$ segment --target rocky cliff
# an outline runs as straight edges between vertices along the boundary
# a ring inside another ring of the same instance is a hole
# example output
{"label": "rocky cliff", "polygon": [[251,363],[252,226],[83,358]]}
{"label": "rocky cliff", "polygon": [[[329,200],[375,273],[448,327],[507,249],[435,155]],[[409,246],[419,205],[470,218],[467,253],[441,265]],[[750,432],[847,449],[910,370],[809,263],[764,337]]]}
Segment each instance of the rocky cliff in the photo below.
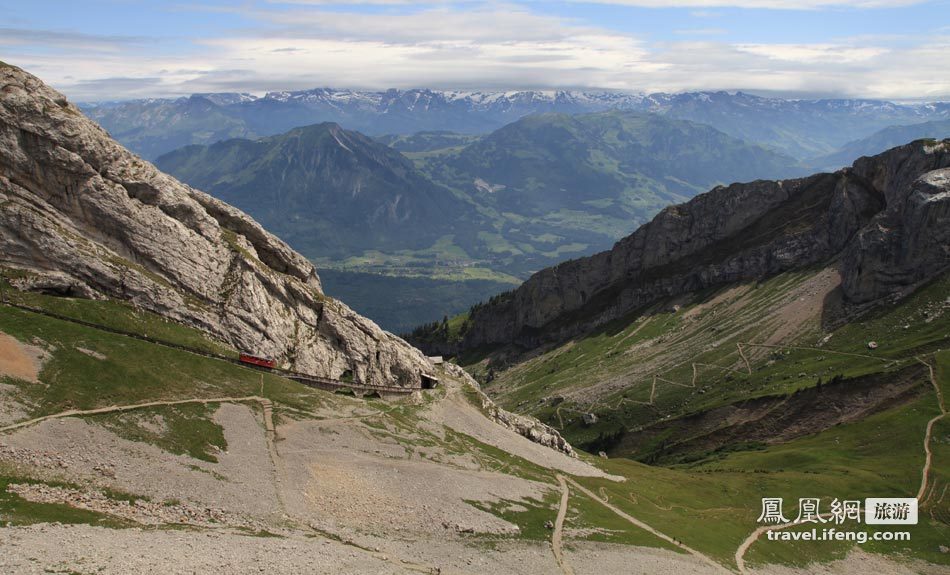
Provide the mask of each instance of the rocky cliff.
{"label": "rocky cliff", "polygon": [[351,372],[355,380],[376,385],[420,386],[420,373],[430,369],[423,354],[338,302],[324,297],[314,266],[239,210],[176,181],[121,147],[61,95],[18,67],[0,65],[0,265],[28,271],[20,286],[76,296],[119,298],[188,325],[197,327],[241,349],[275,357],[283,367],[335,378]]}
{"label": "rocky cliff", "polygon": [[940,273],[950,265],[950,140],[921,140],[857,162],[852,167],[835,173],[781,181],[759,181],[716,188],[686,203],[669,207],[608,251],[541,270],[515,290],[474,309],[459,349],[512,344],[528,348],[581,333],[664,297],[673,296],[729,282],[756,279],[840,257],[844,299],[855,304],[867,304]]}

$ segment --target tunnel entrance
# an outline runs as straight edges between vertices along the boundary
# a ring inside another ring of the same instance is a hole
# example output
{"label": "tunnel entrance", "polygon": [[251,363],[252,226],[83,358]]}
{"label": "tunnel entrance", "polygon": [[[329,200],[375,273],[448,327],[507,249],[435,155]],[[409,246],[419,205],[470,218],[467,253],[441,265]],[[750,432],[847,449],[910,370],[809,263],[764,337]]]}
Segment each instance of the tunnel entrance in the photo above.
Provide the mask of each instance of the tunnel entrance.
{"label": "tunnel entrance", "polygon": [[432,375],[423,373],[421,376],[422,389],[433,389],[437,387],[439,383],[439,379]]}

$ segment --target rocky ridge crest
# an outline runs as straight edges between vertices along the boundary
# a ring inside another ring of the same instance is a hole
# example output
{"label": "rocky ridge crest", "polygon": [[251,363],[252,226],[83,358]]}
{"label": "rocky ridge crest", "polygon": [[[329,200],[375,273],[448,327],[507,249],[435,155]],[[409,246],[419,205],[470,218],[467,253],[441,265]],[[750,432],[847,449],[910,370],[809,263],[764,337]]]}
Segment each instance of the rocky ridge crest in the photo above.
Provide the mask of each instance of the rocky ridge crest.
{"label": "rocky ridge crest", "polygon": [[547,342],[560,341],[609,322],[660,299],[731,282],[753,280],[822,262],[838,259],[845,302],[862,307],[888,296],[902,293],[950,267],[950,141],[920,140],[873,157],[860,158],[851,168],[792,180],[750,182],[718,187],[683,204],[668,207],[608,251],[566,262],[536,273],[520,287],[474,309],[465,336],[458,345],[431,344],[442,353],[511,344],[530,349]]}
{"label": "rocky ridge crest", "polygon": [[58,92],[19,68],[0,64],[0,265],[28,272],[20,285],[77,297],[113,297],[205,331],[239,349],[274,357],[281,366],[336,379],[352,373],[354,380],[373,385],[421,386],[420,373],[430,370],[430,363],[420,352],[337,301],[325,297],[314,266],[241,211],[176,181],[123,148]]}

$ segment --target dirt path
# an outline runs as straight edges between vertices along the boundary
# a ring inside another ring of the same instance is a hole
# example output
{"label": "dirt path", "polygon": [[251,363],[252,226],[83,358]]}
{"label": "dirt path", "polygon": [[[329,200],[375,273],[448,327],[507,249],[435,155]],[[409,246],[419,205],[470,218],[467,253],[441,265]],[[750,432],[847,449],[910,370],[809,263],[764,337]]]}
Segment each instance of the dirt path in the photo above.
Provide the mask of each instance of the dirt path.
{"label": "dirt path", "polygon": [[886,363],[896,361],[888,358],[884,358],[877,356],[847,352],[836,351],[818,347],[798,346],[793,346],[774,344],[763,344],[746,342],[740,345],[755,347],[759,347],[775,349],[784,349],[820,352],[826,354],[830,354],[867,359],[871,359],[884,362]]}
{"label": "dirt path", "polygon": [[437,425],[444,425],[458,432],[553,471],[583,477],[600,477],[622,482],[622,477],[610,475],[597,467],[580,459],[571,457],[553,449],[535,442],[487,418],[463,393],[463,386],[469,384],[447,377],[445,381],[446,396],[443,400],[432,404],[425,412],[424,417]]}
{"label": "dirt path", "polygon": [[565,575],[574,575],[573,570],[563,557],[562,543],[563,527],[568,506],[569,494],[569,488],[565,479],[562,475],[558,474],[557,478],[561,491],[560,503],[551,542],[552,550],[558,564]]}
{"label": "dirt path", "polygon": [[946,409],[942,392],[937,382],[934,367],[919,357],[915,357],[918,361],[928,367],[930,380],[935,390],[938,402],[938,406],[941,413],[930,420],[928,422],[924,439],[925,463],[922,469],[921,483],[916,497],[920,503],[929,486],[929,476],[932,463],[932,453],[930,445],[932,435],[932,431],[935,423],[947,415],[947,409]]}
{"label": "dirt path", "polygon": [[[228,396],[203,399],[191,399],[147,402],[138,404],[106,407],[88,410],[71,410],[32,419],[0,428],[0,433],[13,431],[54,419],[129,411],[151,407],[191,404],[259,402],[263,410],[268,452],[272,465],[276,492],[281,512],[285,517],[292,518],[286,506],[283,495],[283,477],[282,461],[275,444],[276,429],[273,420],[273,404],[269,399],[257,396],[232,397]],[[426,573],[434,572],[436,567],[405,560],[365,549],[359,545],[346,541],[341,541],[347,547],[404,570]]]}
{"label": "dirt path", "polygon": [[[247,396],[243,397],[222,397],[202,399],[194,399],[159,401],[120,406],[114,406],[85,410],[67,410],[62,412],[28,420],[0,428],[0,433],[12,431],[53,419],[78,416],[94,415],[128,411],[150,407],[189,404],[231,403],[257,402],[264,406],[271,406],[270,400],[257,396]],[[273,433],[274,427],[270,409],[265,407],[265,428]]]}
{"label": "dirt path", "polygon": [[[736,346],[739,355],[746,368],[745,372],[733,368],[698,362],[691,362],[692,376],[689,384],[682,383],[663,378],[655,374],[653,375],[649,399],[646,401],[632,400],[622,396],[614,407],[604,403],[595,403],[590,406],[590,412],[594,411],[600,407],[608,411],[617,411],[626,403],[651,407],[655,405],[655,398],[657,394],[657,383],[660,382],[680,387],[689,388],[697,387],[699,372],[699,367],[712,368],[731,372],[752,374],[751,364],[744,352],[743,346],[768,348],[773,349],[790,349],[817,352],[869,359],[885,362],[891,362],[898,361],[870,355],[847,352],[842,352],[815,347],[791,346],[772,344],[762,344],[747,342],[741,343],[737,342]],[[587,413],[572,408],[559,406],[555,411],[560,425],[557,429],[564,430],[564,424],[561,414],[562,409],[580,414]],[[641,427],[627,429],[628,432],[638,432]],[[917,358],[921,363],[928,364]],[[933,372],[931,367],[931,372],[933,382]],[[942,397],[940,401],[942,407],[943,403]]]}
{"label": "dirt path", "polygon": [[752,374],[752,370],[751,365],[748,359],[745,355],[741,343],[737,343],[737,349],[739,354],[746,366],[747,370],[750,375]]}
{"label": "dirt path", "polygon": [[[738,569],[741,574],[747,574],[749,572],[745,565],[744,556],[753,543],[765,532],[785,529],[800,524],[800,523],[789,522],[784,524],[764,526],[759,527],[748,536],[738,548],[735,554],[735,559]],[[832,517],[831,513],[818,514],[818,517],[822,519],[828,519]]]}
{"label": "dirt path", "polygon": [[570,478],[566,478],[566,481],[595,501],[596,501],[632,524],[677,547],[698,558],[721,573],[730,573],[732,572],[710,557],[653,528],[649,525],[629,515],[615,506],[609,503],[598,496],[594,492],[589,490]]}
{"label": "dirt path", "polygon": [[[914,358],[928,368],[930,380],[935,390],[941,413],[928,421],[924,438],[925,462],[921,471],[921,483],[915,499],[923,503],[923,498],[929,486],[929,474],[932,463],[932,452],[930,446],[934,424],[947,415],[947,412],[941,390],[937,382],[933,366],[919,357]],[[781,530],[798,524],[794,523],[787,523],[785,524],[759,527],[746,538],[736,551],[735,560],[741,574],[748,573],[744,560],[744,556],[748,550],[762,534],[768,531]],[[850,354],[839,352],[848,355],[856,355],[860,357],[870,357],[857,354]],[[819,516],[824,518],[831,517],[827,514]],[[795,349],[812,349],[810,348],[791,348]],[[783,347],[781,346],[763,346],[767,347]]]}
{"label": "dirt path", "polygon": [[0,428],[0,433],[13,431],[54,419],[79,416],[95,415],[136,410],[151,407],[189,404],[232,403],[258,402],[262,407],[267,447],[273,470],[275,487],[279,505],[282,513],[287,514],[281,488],[281,466],[280,457],[275,446],[276,431],[273,419],[273,405],[271,400],[258,396],[247,396],[243,397],[222,397],[203,399],[194,399],[159,401],[120,406],[113,406],[88,410],[69,410],[62,412],[28,420]]}

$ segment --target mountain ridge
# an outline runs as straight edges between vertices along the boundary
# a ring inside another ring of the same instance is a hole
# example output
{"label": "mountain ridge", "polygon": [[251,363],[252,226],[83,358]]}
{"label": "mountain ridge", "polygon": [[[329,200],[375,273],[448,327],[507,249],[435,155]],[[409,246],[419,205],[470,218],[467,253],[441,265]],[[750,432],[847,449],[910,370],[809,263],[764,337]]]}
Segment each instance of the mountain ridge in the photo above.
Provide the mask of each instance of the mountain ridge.
{"label": "mountain ridge", "polygon": [[852,162],[859,157],[875,155],[905,142],[914,140],[930,138],[941,139],[950,136],[950,119],[906,125],[890,126],[861,139],[850,142],[833,154],[810,160],[809,164],[826,169],[837,169]]}
{"label": "mountain ridge", "polygon": [[162,169],[245,210],[311,258],[333,266],[359,266],[382,258],[416,270],[437,274],[442,267],[467,276],[474,265],[497,277],[521,276],[573,253],[592,253],[607,246],[671,201],[680,201],[725,178],[748,179],[794,175],[802,172],[793,159],[735,139],[708,126],[653,115],[611,111],[584,115],[542,114],[526,116],[483,137],[458,137],[441,132],[388,140],[420,151],[406,151],[407,156],[335,123],[323,123],[256,140],[229,140],[204,147],[187,147],[160,157],[155,163]]}
{"label": "mountain ridge", "polygon": [[203,331],[244,351],[273,357],[281,366],[329,378],[353,377],[366,384],[418,387],[431,364],[415,349],[338,302],[325,297],[313,265],[242,212],[206,194],[183,185],[121,147],[61,95],[18,67],[0,67],[5,89],[0,105],[0,231],[0,264],[20,271],[16,287],[95,299],[113,297]]}
{"label": "mountain ridge", "polygon": [[311,257],[348,257],[385,244],[393,250],[426,248],[448,233],[462,233],[463,219],[475,217],[471,207],[417,173],[410,161],[397,152],[356,132],[342,129],[337,123],[328,122],[294,129],[284,134],[256,140],[236,139],[222,141],[208,147],[190,146],[162,156],[155,162],[159,168],[252,214],[266,226]]}
{"label": "mountain ridge", "polygon": [[473,308],[457,343],[436,339],[427,345],[425,333],[417,333],[414,340],[425,349],[462,352],[487,347],[512,345],[525,349],[565,339],[594,328],[659,299],[730,282],[760,278],[822,262],[841,254],[842,295],[854,305],[865,305],[898,292],[940,272],[950,264],[946,221],[950,206],[947,192],[950,161],[950,140],[939,142],[918,141],[857,162],[850,169],[793,180],[755,182],[716,188],[683,204],[669,207],[609,250],[589,257],[565,262],[537,273],[518,288]]}
{"label": "mountain ridge", "polygon": [[878,100],[809,99],[787,100],[754,96],[746,93],[719,91],[645,94],[603,91],[452,91],[427,89],[367,91],[324,88],[289,92],[272,92],[262,97],[230,93],[194,95],[215,104],[215,114],[192,126],[194,140],[170,147],[161,140],[165,137],[159,119],[188,104],[188,97],[138,100],[84,105],[83,110],[135,151],[150,159],[185,143],[213,144],[215,132],[228,125],[246,135],[266,136],[322,121],[336,121],[348,129],[361,131],[375,137],[390,133],[407,134],[429,130],[447,130],[465,133],[487,133],[528,114],[543,112],[586,113],[614,109],[657,113],[710,125],[734,137],[765,145],[801,160],[833,152],[837,147],[890,125],[905,124],[950,117],[950,104],[939,102],[927,104],[899,104]]}

